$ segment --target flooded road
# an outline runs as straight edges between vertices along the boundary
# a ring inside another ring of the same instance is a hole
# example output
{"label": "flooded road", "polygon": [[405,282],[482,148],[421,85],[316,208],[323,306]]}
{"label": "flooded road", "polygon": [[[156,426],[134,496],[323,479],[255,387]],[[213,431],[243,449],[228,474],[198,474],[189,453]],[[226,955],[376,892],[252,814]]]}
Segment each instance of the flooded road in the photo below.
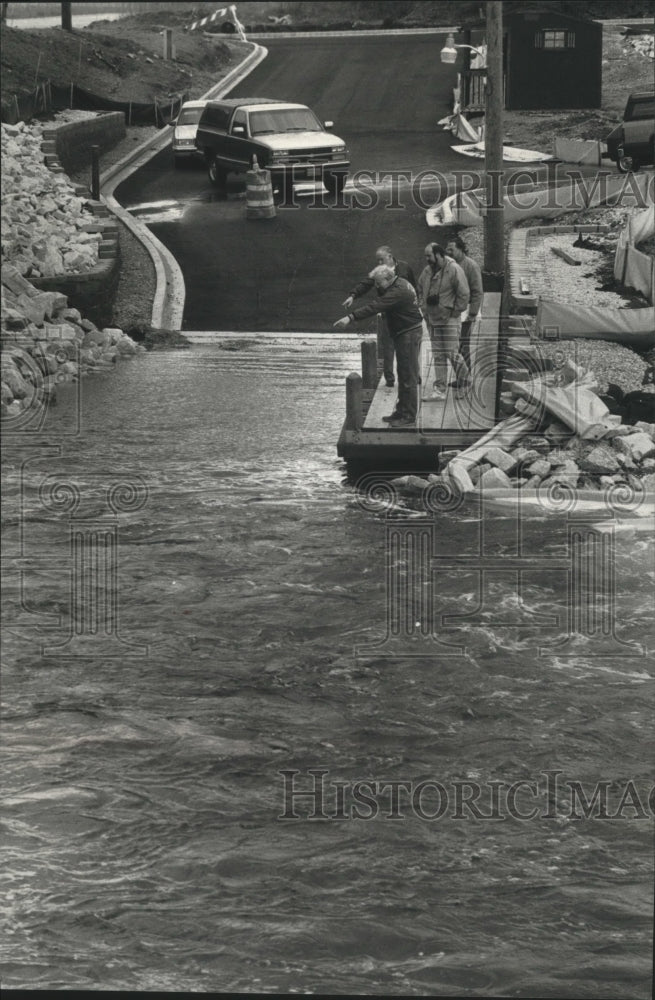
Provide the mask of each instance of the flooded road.
{"label": "flooded road", "polygon": [[[527,561],[519,589],[507,559],[516,551],[516,522],[500,510],[489,514],[486,576],[479,575],[480,512],[472,503],[430,514],[407,505],[391,510],[352,489],[334,449],[343,414],[344,376],[359,365],[359,342],[328,337],[323,344],[212,346],[138,356],[110,377],[93,376],[64,389],[42,432],[5,442],[3,528],[5,550],[3,858],[7,906],[3,920],[3,984],[19,988],[476,996],[642,998],[650,996],[652,944],[652,736],[653,662],[642,654],[651,629],[652,540],[628,526],[614,537],[616,631],[611,637],[568,636],[566,517],[536,512],[523,526]],[[438,637],[386,637],[399,607],[389,580],[403,580],[409,556],[393,547],[392,530],[433,535],[436,576],[430,595],[440,624]],[[570,785],[578,781],[588,799],[603,780],[611,819],[601,819],[596,801],[587,819]]]}

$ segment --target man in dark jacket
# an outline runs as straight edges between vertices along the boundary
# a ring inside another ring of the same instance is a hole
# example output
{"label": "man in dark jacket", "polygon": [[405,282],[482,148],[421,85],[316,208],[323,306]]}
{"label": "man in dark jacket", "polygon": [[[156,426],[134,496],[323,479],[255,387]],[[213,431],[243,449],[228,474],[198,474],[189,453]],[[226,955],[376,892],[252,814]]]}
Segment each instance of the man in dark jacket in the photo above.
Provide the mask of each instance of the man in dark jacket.
{"label": "man in dark jacket", "polygon": [[422,336],[422,316],[418,306],[416,292],[410,283],[397,275],[392,267],[380,264],[369,275],[375,285],[377,296],[364,305],[355,309],[335,322],[334,327],[344,330],[349,324],[379,313],[385,316],[389,333],[395,348],[398,371],[398,399],[394,412],[384,419],[392,427],[415,425],[418,408],[419,361]]}
{"label": "man in dark jacket", "polygon": [[[384,265],[392,268],[397,276],[401,277],[408,281],[416,290],[417,286],[414,274],[410,266],[404,261],[395,258],[390,247],[383,244],[376,251],[376,266]],[[380,327],[380,337],[383,361],[383,372],[386,384],[390,387],[394,385],[394,344],[383,315]],[[358,283],[351,292],[347,299],[342,303],[346,309],[350,309],[356,299],[362,297],[374,288],[374,280],[368,277]]]}

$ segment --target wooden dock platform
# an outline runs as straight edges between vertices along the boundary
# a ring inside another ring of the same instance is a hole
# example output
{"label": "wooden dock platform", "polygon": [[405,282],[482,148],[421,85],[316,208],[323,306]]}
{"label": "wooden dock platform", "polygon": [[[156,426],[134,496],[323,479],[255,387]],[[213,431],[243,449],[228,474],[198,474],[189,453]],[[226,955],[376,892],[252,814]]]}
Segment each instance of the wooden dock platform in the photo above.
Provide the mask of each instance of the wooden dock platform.
{"label": "wooden dock platform", "polygon": [[419,388],[419,411],[415,426],[391,428],[381,418],[394,410],[396,388],[387,386],[380,372],[375,341],[362,342],[362,375],[351,373],[346,380],[347,414],[337,446],[337,453],[351,465],[381,472],[412,471],[436,471],[438,451],[450,448],[463,448],[475,442],[497,422],[499,322],[501,294],[486,292],[482,315],[474,326],[471,336],[472,371],[473,389],[464,393],[449,388],[445,401],[430,400],[433,391],[434,375],[429,339],[426,332],[421,349],[421,384]]}

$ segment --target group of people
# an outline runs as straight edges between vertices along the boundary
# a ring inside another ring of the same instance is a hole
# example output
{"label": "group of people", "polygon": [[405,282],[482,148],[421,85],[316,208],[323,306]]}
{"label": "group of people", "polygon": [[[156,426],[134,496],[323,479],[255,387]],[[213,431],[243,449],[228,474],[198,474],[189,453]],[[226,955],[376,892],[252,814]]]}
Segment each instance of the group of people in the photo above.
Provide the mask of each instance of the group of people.
{"label": "group of people", "polygon": [[[481,269],[467,254],[467,247],[460,237],[453,237],[444,248],[438,243],[429,243],[425,249],[425,265],[417,280],[408,263],[396,259],[389,245],[376,250],[376,265],[366,278],[358,283],[342,304],[349,312],[334,323],[334,328],[345,329],[348,325],[376,314],[382,314],[383,373],[387,386],[394,386],[394,355],[398,374],[398,394],[394,412],[382,418],[392,426],[410,426],[416,422],[418,410],[418,387],[421,383],[420,354],[424,320],[428,327],[434,366],[434,383],[423,400],[445,400],[449,387],[466,393],[471,387],[471,327],[481,308],[483,293]],[[361,305],[354,304],[374,289],[377,294]],[[448,363],[453,367],[455,381],[448,383]]]}

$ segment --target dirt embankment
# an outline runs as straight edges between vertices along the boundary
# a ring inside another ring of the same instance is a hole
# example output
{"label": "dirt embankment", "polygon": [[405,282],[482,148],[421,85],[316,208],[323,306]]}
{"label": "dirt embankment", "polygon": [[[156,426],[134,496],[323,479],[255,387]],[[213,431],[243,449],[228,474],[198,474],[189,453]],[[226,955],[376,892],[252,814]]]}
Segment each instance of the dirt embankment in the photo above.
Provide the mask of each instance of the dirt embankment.
{"label": "dirt embankment", "polygon": [[[11,101],[14,93],[33,92],[38,84],[48,80],[66,88],[72,81],[85,89],[118,101],[148,102],[184,92],[188,98],[200,97],[235,63],[241,60],[248,43],[187,30],[197,14],[191,4],[187,11],[154,11],[116,21],[99,20],[87,28],[69,32],[56,28],[35,31],[3,28],[0,92],[3,104]],[[555,137],[603,140],[621,116],[629,92],[653,88],[653,59],[633,47],[620,24],[603,25],[603,101],[601,109],[505,112],[505,132],[514,145],[549,150]],[[164,61],[164,29],[171,29],[174,59]],[[263,6],[243,4],[244,8]]]}
{"label": "dirt embankment", "polygon": [[[250,44],[222,37],[209,38],[201,33],[184,30],[191,21],[191,13],[183,15],[177,12],[154,11],[144,15],[122,19],[118,22],[99,21],[88,27],[70,32],[57,28],[34,30],[3,28],[0,91],[3,105],[11,101],[14,93],[29,93],[46,80],[63,87],[74,83],[93,93],[121,102],[150,103],[155,99],[185,92],[189,98],[201,97],[234,63],[241,61]],[[172,29],[173,60],[165,60],[163,30]]]}

